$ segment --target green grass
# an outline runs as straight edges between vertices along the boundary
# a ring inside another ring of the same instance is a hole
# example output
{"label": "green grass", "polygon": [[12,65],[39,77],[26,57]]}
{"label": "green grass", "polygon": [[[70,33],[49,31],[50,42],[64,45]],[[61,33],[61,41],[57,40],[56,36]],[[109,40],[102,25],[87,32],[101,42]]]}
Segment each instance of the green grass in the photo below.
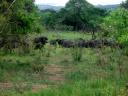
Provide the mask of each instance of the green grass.
{"label": "green grass", "polygon": [[[48,88],[41,91],[37,93],[26,92],[26,93],[14,95],[15,94],[9,96],[121,96],[116,94],[120,94],[121,91],[118,88],[114,83],[101,79],[94,79],[96,80],[92,79],[94,80],[81,81],[77,81],[72,84],[66,84],[55,87]],[[123,96],[125,95],[120,95]]]}
{"label": "green grass", "polygon": [[[0,96],[128,96],[126,94],[126,89],[125,87],[128,81],[127,72],[128,74],[128,60],[126,55],[122,54],[122,50],[120,49],[112,49],[108,47],[106,47],[99,49],[83,48],[81,52],[80,48],[79,50],[70,48],[63,48],[59,46],[55,47],[48,44],[42,49],[40,50],[33,50],[31,49],[29,53],[25,54],[19,54],[16,52],[9,53],[3,54],[0,55],[0,82],[11,82],[15,83],[22,82],[29,82],[33,84],[46,84],[50,85],[52,84],[48,79],[44,77],[44,72],[43,68],[46,66],[51,65],[56,65],[64,67],[64,76],[66,80],[61,84],[53,84],[56,86],[50,86],[36,93],[31,92],[31,87],[30,89],[22,88],[12,88],[12,90],[0,90]],[[64,33],[66,32],[63,32],[59,34],[61,34],[61,38],[70,39],[75,39],[80,37],[87,39],[89,39],[92,37],[88,34],[84,34],[85,36],[86,37],[82,37],[84,35],[81,33],[82,34],[70,32]],[[54,39],[57,38],[55,32],[49,33],[46,32],[42,35],[50,37],[50,39]],[[30,36],[31,40],[34,36],[34,34]],[[0,53],[3,53],[2,50]],[[39,71],[41,72],[36,72]]]}
{"label": "green grass", "polygon": [[88,40],[92,38],[90,34],[91,33],[81,33],[83,32],[80,33],[72,31],[65,31],[67,32],[63,31],[44,31],[43,33],[37,34],[30,34],[30,37],[41,36],[45,36],[49,38],[49,40],[60,38],[63,39],[72,40],[82,38],[86,40]]}

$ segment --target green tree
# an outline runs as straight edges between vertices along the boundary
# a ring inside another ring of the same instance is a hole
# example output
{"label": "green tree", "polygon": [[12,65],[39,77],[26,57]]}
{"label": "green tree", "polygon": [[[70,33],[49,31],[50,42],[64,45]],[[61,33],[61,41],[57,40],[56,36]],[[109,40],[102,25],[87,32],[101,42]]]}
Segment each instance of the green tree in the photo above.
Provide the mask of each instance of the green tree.
{"label": "green tree", "polygon": [[55,25],[57,24],[57,15],[56,11],[50,10],[47,10],[43,11],[39,14],[41,14],[41,21],[43,22],[41,22],[43,26],[45,26],[46,29],[55,29]]}
{"label": "green tree", "polygon": [[74,28],[74,30],[79,30],[84,29],[88,30],[93,28],[98,25],[99,20],[99,16],[100,17],[105,14],[105,11],[100,9],[96,8],[85,0],[70,0],[66,5],[66,7],[60,11],[60,16],[64,17],[62,19],[62,23],[67,25],[75,27]]}
{"label": "green tree", "polygon": [[32,32],[39,31],[38,23],[39,25],[38,18],[39,20],[37,13],[38,12],[34,4],[34,0],[0,0],[0,23],[1,21],[0,28],[0,38],[3,38],[5,42],[4,46],[7,50],[11,51],[12,47],[10,46],[13,46],[15,42],[19,42],[17,43],[21,44],[19,45],[24,47],[24,41],[22,37],[23,37],[28,33]]}
{"label": "green tree", "polygon": [[106,30],[105,34],[107,32],[108,35],[107,36],[112,38],[116,40],[118,41],[116,42],[124,43],[128,45],[128,10],[127,10],[123,8],[120,8],[116,10],[110,13],[111,14],[104,19],[104,24],[103,22],[102,27]]}
{"label": "green tree", "polygon": [[0,31],[3,31],[5,34],[6,29],[8,33],[9,31],[9,34],[25,34],[32,31],[34,27],[37,24],[35,24],[37,19],[36,16],[36,8],[34,4],[34,0],[2,0],[0,4],[0,14],[4,15],[5,19],[6,17],[7,22],[6,23],[8,24],[3,25],[3,27],[5,26],[9,28],[2,28],[4,29]]}
{"label": "green tree", "polygon": [[127,0],[123,2],[122,1],[121,7],[124,8],[128,9],[128,0]]}

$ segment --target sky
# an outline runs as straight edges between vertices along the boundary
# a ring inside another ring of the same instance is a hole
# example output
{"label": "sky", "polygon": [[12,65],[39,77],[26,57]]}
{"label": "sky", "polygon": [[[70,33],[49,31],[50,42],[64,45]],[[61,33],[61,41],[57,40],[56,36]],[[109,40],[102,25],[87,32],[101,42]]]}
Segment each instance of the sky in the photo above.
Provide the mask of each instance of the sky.
{"label": "sky", "polygon": [[[65,6],[65,4],[70,0],[35,0],[35,3],[38,4],[45,4],[50,5],[61,6]],[[126,1],[124,0],[86,0],[89,2],[93,4],[94,5],[100,5],[98,4],[102,5],[106,5],[115,4],[119,4],[123,1]]]}

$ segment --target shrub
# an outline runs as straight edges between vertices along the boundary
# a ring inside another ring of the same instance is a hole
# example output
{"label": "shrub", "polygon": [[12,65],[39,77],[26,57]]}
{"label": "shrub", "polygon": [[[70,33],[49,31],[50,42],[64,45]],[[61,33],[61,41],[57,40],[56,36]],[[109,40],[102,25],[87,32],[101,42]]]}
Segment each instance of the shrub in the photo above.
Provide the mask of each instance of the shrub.
{"label": "shrub", "polygon": [[78,62],[82,60],[83,53],[83,49],[82,48],[74,47],[76,48],[71,48],[71,53],[73,60]]}
{"label": "shrub", "polygon": [[127,24],[128,20],[128,10],[123,8],[120,8],[116,10],[111,12],[109,15],[110,16],[108,16],[104,19],[104,23],[102,24],[102,28],[106,30],[104,33],[108,36],[106,37],[109,37],[116,40],[118,42],[122,44],[127,45],[128,43],[128,32],[127,34],[128,30],[128,22]]}

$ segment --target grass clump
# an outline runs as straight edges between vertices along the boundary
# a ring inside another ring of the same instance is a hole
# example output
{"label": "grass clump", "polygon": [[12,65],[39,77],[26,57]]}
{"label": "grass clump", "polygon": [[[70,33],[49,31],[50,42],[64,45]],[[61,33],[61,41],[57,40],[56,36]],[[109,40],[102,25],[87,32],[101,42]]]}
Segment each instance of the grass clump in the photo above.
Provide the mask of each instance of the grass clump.
{"label": "grass clump", "polygon": [[74,47],[76,48],[72,48],[71,51],[71,55],[73,59],[73,61],[78,62],[80,62],[82,59],[83,53],[83,49],[82,48]]}
{"label": "grass clump", "polygon": [[[116,92],[115,94],[116,90],[116,87],[114,85],[110,85],[108,81],[104,80],[100,80],[100,79],[98,80],[91,80],[91,81],[89,80],[85,82],[86,81],[78,81],[72,84],[66,84],[56,87],[53,88],[53,87],[46,89],[45,89],[40,92],[36,94],[32,94],[32,93],[26,95],[29,96],[117,96]],[[24,96],[26,96],[25,94]]]}

